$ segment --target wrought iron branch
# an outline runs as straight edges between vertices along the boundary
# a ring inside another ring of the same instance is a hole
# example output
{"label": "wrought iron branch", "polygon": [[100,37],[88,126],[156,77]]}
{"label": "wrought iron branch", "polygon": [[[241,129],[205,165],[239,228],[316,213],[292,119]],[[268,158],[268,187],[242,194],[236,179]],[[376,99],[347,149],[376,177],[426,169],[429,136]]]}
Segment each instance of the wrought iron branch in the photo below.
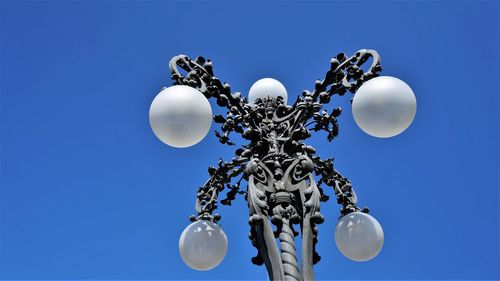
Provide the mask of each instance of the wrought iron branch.
{"label": "wrought iron branch", "polygon": [[218,197],[219,193],[223,191],[226,187],[229,189],[225,203],[229,206],[231,200],[235,199],[234,192],[238,192],[239,187],[242,177],[238,181],[235,185],[231,184],[232,179],[242,174],[243,170],[242,164],[246,162],[248,159],[240,158],[229,162],[224,162],[223,160],[219,160],[217,168],[210,166],[208,170],[210,177],[203,186],[198,189],[195,208],[197,215],[192,215],[189,220],[194,221],[203,219],[215,222],[220,220],[220,215],[211,213],[217,208]]}
{"label": "wrought iron branch", "polygon": [[334,159],[330,158],[325,160],[320,160],[319,157],[312,159],[315,163],[315,172],[321,177],[320,182],[324,183],[329,186],[334,188],[335,193],[337,198],[337,203],[343,207],[340,209],[341,217],[349,213],[357,211],[361,211],[367,213],[369,212],[368,208],[360,209],[357,205],[357,197],[355,192],[350,181],[346,177],[342,176],[339,172],[334,169],[333,160]]}
{"label": "wrought iron branch", "polygon": [[[214,121],[221,124],[222,134],[216,131],[215,133],[221,143],[229,145],[235,145],[229,139],[229,134],[233,131],[243,134],[243,127],[248,127],[247,121],[243,117],[247,115],[249,107],[244,97],[239,93],[231,93],[231,86],[227,83],[222,83],[214,74],[212,68],[212,63],[210,59],[206,59],[200,56],[193,60],[185,55],[178,55],[171,59],[169,65],[172,79],[175,85],[186,85],[197,89],[208,98],[215,98],[217,105],[228,108],[227,116],[218,115],[214,116]],[[186,72],[183,75],[182,71]]]}
{"label": "wrought iron branch", "polygon": [[[315,101],[319,96],[320,103],[328,103],[334,94],[343,95],[348,91],[353,93],[365,82],[377,76],[382,69],[380,65],[380,57],[375,50],[362,49],[358,51],[352,56],[348,57],[343,53],[339,53],[336,57],[331,59],[330,64],[330,69],[326,74],[324,79],[316,81],[314,91],[312,95]],[[367,62],[372,57],[372,62],[367,71],[363,71],[361,66]]]}

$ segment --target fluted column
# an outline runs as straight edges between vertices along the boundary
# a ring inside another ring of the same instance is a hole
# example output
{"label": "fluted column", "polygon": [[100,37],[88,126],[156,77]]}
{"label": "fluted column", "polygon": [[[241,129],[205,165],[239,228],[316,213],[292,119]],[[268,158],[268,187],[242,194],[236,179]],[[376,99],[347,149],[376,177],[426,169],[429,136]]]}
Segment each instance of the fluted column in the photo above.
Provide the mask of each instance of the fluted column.
{"label": "fluted column", "polygon": [[283,219],[282,222],[283,222],[281,230],[279,237],[280,245],[282,256],[283,267],[286,281],[297,281],[301,280],[301,276],[299,270],[294,235],[292,230],[288,219]]}

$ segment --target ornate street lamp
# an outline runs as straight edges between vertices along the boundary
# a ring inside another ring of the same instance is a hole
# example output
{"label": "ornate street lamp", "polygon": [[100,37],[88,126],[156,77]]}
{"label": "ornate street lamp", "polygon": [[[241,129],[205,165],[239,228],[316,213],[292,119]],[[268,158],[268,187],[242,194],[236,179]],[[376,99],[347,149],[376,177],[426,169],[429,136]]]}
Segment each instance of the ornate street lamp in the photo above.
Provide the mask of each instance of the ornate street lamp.
{"label": "ornate street lamp", "polygon": [[[314,280],[313,267],[321,258],[316,251],[318,227],[325,220],[320,212],[320,202],[326,202],[329,198],[323,192],[322,185],[333,187],[341,214],[335,230],[335,241],[338,248],[347,258],[357,261],[366,261],[375,257],[381,250],[384,240],[382,228],[375,218],[369,215],[367,208],[361,209],[357,206],[356,195],[349,180],[334,169],[333,158],[321,159],[314,148],[303,142],[311,136],[311,132],[326,131],[328,141],[332,141],[338,134],[337,119],[342,110],[338,107],[329,112],[321,108],[335,95],[343,96],[347,91],[355,93],[352,103],[353,116],[359,127],[372,136],[384,138],[394,136],[404,131],[412,122],[416,112],[416,99],[410,87],[401,80],[391,77],[377,77],[381,69],[377,51],[364,49],[349,57],[342,53],[330,61],[330,68],[323,81],[317,80],[313,91],[304,91],[291,105],[287,104],[288,95],[284,86],[276,80],[269,78],[260,79],[250,89],[248,99],[237,93],[232,93],[229,84],[223,84],[214,75],[211,61],[200,57],[193,60],[184,55],[175,56],[170,62],[170,69],[175,86],[163,89],[155,98],[150,109],[150,123],[155,134],[162,142],[175,147],[189,147],[201,141],[210,129],[212,119],[221,125],[221,132],[214,131],[221,144],[232,145],[230,134],[235,132],[249,142],[236,149],[234,158],[230,162],[220,161],[216,167],[208,167],[210,178],[198,189],[196,201],[196,215],[189,217],[193,223],[186,228],[180,237],[179,246],[181,257],[189,267],[199,270],[208,270],[218,265],[223,259],[227,250],[227,237],[218,224],[221,215],[213,214],[219,203],[229,206],[238,194],[244,195],[249,207],[250,240],[257,249],[257,255],[251,259],[254,264],[266,266],[270,280]],[[228,109],[226,116],[218,115],[213,116],[208,98],[215,98],[218,105]],[[301,268],[299,269],[295,238],[301,233],[302,244]],[[226,198],[219,200],[219,195],[226,190]],[[244,179],[248,184],[245,189],[241,186]],[[364,63],[368,69],[362,70]]]}

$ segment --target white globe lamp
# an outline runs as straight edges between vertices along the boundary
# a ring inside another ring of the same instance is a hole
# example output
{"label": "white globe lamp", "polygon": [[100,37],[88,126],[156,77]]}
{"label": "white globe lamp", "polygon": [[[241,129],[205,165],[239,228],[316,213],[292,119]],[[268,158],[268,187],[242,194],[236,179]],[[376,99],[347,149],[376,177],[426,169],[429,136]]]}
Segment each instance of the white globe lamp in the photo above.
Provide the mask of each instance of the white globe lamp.
{"label": "white globe lamp", "polygon": [[204,95],[194,88],[183,85],[176,85],[163,90],[156,96],[151,105],[149,113],[149,118],[151,127],[156,136],[163,142],[168,145],[179,148],[185,148],[197,144],[206,136],[210,129],[212,121],[212,110],[210,104]]}
{"label": "white globe lamp", "polygon": [[384,241],[384,234],[381,226],[377,220],[368,214],[360,212],[353,212],[346,215],[340,219],[336,226],[335,233],[335,240],[337,247],[344,256],[354,261],[367,261],[378,255],[382,248]]}
{"label": "white globe lamp", "polygon": [[403,81],[393,77],[387,76],[380,76],[372,79],[363,84],[357,91],[354,96],[352,103],[352,110],[354,119],[358,126],[365,132],[370,135],[381,138],[388,138],[400,134],[408,128],[414,119],[416,112],[416,98],[411,88]]}
{"label": "white globe lamp", "polygon": [[179,240],[179,250],[181,257],[186,264],[193,269],[203,271],[209,270],[217,266],[224,258],[226,254],[228,246],[227,237],[221,228],[217,224],[207,220],[199,220],[189,225],[182,233]]}
{"label": "white globe lamp", "polygon": [[259,97],[260,99],[271,98],[275,99],[280,95],[283,99],[285,105],[288,97],[286,89],[282,83],[275,79],[271,78],[264,78],[255,82],[251,87],[249,91],[248,98],[248,104],[254,104]]}

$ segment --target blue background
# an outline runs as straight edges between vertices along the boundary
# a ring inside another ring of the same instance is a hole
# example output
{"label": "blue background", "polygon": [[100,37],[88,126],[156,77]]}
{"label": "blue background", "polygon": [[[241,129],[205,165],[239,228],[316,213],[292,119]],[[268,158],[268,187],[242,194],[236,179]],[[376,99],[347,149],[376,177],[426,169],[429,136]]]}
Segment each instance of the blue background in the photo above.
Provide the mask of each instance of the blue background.
{"label": "blue background", "polygon": [[220,145],[212,134],[190,149],[175,149],[160,143],[149,128],[148,107],[161,87],[171,85],[167,63],[172,56],[182,53],[192,56],[202,55],[213,59],[216,75],[245,94],[256,79],[272,76],[284,83],[292,99],[328,71],[329,59],[341,51],[350,54],[364,47],[378,50],[382,57],[383,75],[396,76],[411,85],[418,99],[417,117],[406,133],[390,139],[377,139],[363,133],[353,122],[348,95],[331,101],[345,109],[340,119],[340,137],[330,144],[323,133],[309,140],[323,158],[336,156],[336,168],[353,182],[362,206],[367,205],[384,228],[386,241],[380,256],[367,263],[347,261],[334,246],[333,233],[339,208],[333,199],[321,207],[327,221],[320,228],[318,249],[323,259],[315,268],[317,279],[500,279],[499,162],[499,49],[500,3],[495,1],[385,2],[277,2],[67,1],[1,1],[1,279],[265,279],[265,268],[252,265],[250,259],[256,252],[248,239],[247,208],[241,196],[232,208],[221,206],[222,225],[229,239],[229,252],[221,265],[210,272],[195,272],[184,265],[178,254],[178,238],[193,211],[196,190],[207,178],[206,166],[216,164],[218,158],[231,159],[234,148]]}

